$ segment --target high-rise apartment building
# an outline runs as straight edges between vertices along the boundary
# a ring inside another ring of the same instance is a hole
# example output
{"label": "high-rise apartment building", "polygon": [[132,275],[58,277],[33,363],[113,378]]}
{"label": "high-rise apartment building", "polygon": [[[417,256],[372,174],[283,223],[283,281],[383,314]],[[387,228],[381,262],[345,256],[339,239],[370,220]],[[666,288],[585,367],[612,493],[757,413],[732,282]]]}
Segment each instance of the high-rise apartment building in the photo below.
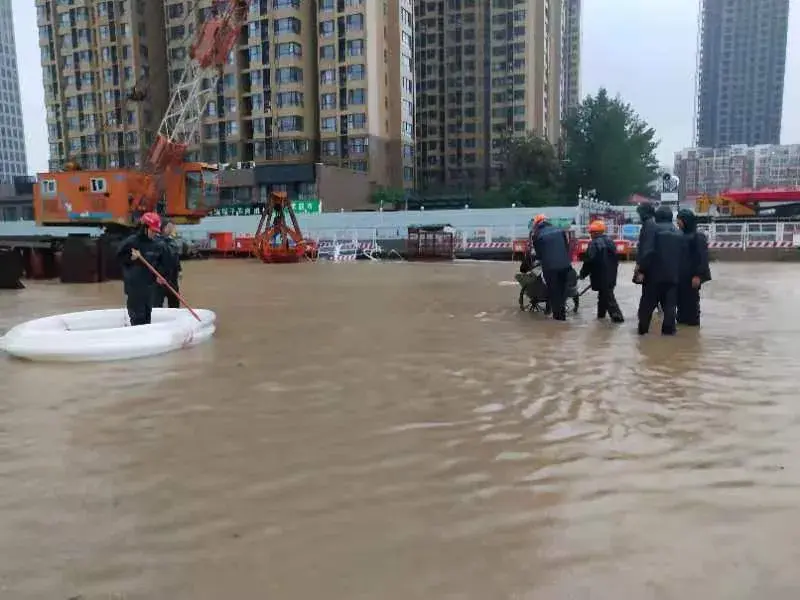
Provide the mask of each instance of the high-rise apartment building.
{"label": "high-rise apartment building", "polygon": [[[191,158],[213,163],[259,162],[277,160],[311,160],[318,149],[317,67],[316,48],[316,12],[312,3],[295,0],[253,0],[250,4],[247,27],[242,33],[237,48],[231,53],[214,89],[209,91],[212,81],[204,81],[203,86],[211,95],[200,125],[196,145],[190,148]],[[196,32],[214,12],[213,0],[167,0],[164,4],[170,89],[179,82],[190,58],[189,51]]]}
{"label": "high-rise apartment building", "polygon": [[417,179],[420,190],[485,189],[499,179],[498,142],[506,136],[533,131],[556,142],[560,134],[561,36],[562,0],[505,0],[452,2],[444,0],[415,0],[416,21],[417,123]]}
{"label": "high-rise apartment building", "polygon": [[[202,83],[210,98],[199,124],[197,137],[189,149],[189,158],[232,165],[260,163],[313,165],[321,162],[361,172],[375,185],[413,186],[413,141],[414,83],[412,45],[414,24],[411,0],[373,2],[369,0],[251,0],[247,23],[216,84],[209,80]],[[207,0],[89,1],[80,7],[63,0],[37,0],[53,169],[72,157],[87,168],[135,165],[144,158],[173,90],[185,71],[196,32],[215,12],[217,3]]]}
{"label": "high-rise apartment building", "polygon": [[414,15],[411,0],[319,0],[318,7],[319,110],[320,117],[321,160],[326,163],[368,173],[376,183],[389,186],[411,188],[414,184],[414,74],[413,59]]}
{"label": "high-rise apartment building", "polygon": [[738,144],[779,144],[781,126],[788,26],[789,0],[701,0],[700,20],[701,50],[698,61],[697,137],[696,142],[699,147],[717,147]]}
{"label": "high-rise apartment building", "polygon": [[561,39],[561,116],[562,120],[566,117],[570,110],[580,104],[580,61],[581,39],[581,0],[562,0]]}
{"label": "high-rise apartment building", "polygon": [[140,0],[133,2],[122,0],[90,1],[79,3],[63,0],[36,0],[45,95],[46,116],[50,146],[50,169],[59,169],[68,161],[88,169],[133,166],[142,162],[154,137],[165,109],[168,93],[164,68],[165,63],[162,2],[158,0]]}
{"label": "high-rise apartment building", "polygon": [[[236,52],[232,53],[204,114],[198,145],[191,150],[196,158],[209,162],[236,163],[310,164],[320,162],[364,173],[378,185],[409,186],[413,185],[413,70],[411,62],[413,23],[410,0],[379,2],[364,0],[321,0],[316,3],[293,0],[251,0],[247,26]],[[173,85],[180,79],[194,31],[211,15],[212,1],[167,0],[165,7],[170,80]]]}
{"label": "high-rise apartment building", "polygon": [[27,174],[27,170],[21,100],[13,23],[11,0],[0,0],[0,184],[13,184],[13,178]]}

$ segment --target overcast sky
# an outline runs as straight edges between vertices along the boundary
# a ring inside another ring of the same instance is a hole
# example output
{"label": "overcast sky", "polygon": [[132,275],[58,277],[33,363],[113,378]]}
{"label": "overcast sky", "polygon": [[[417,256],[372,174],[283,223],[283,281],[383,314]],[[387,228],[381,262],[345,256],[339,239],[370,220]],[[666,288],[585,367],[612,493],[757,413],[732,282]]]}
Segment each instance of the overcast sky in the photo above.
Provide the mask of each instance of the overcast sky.
{"label": "overcast sky", "polygon": [[[672,165],[674,152],[692,144],[692,129],[695,63],[696,57],[698,0],[583,0],[582,68],[582,93],[593,93],[603,85],[613,94],[621,94],[655,129],[662,142],[658,152],[659,161],[668,166]],[[47,170],[48,147],[35,7],[31,0],[12,0],[23,104],[29,171],[34,172]],[[797,106],[800,95],[800,0],[792,0],[782,134],[782,143],[800,143],[800,111]]]}

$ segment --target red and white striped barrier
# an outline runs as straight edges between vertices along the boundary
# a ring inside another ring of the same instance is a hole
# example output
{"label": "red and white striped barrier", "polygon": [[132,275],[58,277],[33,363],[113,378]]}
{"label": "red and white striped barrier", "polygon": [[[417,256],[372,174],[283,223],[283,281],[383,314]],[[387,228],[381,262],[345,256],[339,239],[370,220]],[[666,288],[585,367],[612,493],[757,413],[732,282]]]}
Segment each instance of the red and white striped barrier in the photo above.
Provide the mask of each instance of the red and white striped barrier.
{"label": "red and white striped barrier", "polygon": [[466,242],[465,247],[468,249],[512,249],[512,241],[507,241],[505,242]]}
{"label": "red and white striped barrier", "polygon": [[778,241],[771,241],[767,242],[757,241],[752,241],[747,243],[747,248],[793,248],[794,244],[792,242]]}
{"label": "red and white striped barrier", "polygon": [[745,244],[740,241],[735,242],[731,241],[711,241],[708,245],[710,249],[751,248],[791,248],[795,247],[792,242],[778,241],[750,241]]}

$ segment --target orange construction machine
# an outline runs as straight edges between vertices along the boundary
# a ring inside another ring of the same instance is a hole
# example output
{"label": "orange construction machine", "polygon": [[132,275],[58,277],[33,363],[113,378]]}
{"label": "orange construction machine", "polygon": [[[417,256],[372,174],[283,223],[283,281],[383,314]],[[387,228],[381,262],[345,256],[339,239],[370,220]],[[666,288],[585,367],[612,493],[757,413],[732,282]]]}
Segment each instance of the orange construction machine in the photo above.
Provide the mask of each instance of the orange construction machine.
{"label": "orange construction machine", "polygon": [[313,241],[305,239],[302,234],[295,213],[285,192],[271,192],[268,203],[262,214],[254,239],[254,255],[265,263],[295,263],[308,258],[316,258],[318,251],[318,247]]}
{"label": "orange construction machine", "polygon": [[215,3],[212,16],[203,23],[190,50],[190,61],[175,88],[155,141],[141,169],[81,170],[77,164],[70,164],[61,172],[39,174],[34,191],[34,214],[37,225],[105,227],[107,232],[133,226],[143,212],[154,211],[179,223],[196,223],[218,204],[218,170],[205,163],[184,163],[186,148],[194,142],[199,130],[201,117],[212,94],[216,93],[217,81],[229,55],[236,45],[241,31],[247,20],[250,0],[221,0]]}
{"label": "orange construction machine", "polygon": [[742,219],[751,220],[797,220],[800,216],[800,188],[766,188],[758,189],[724,190],[716,197],[704,195],[697,198],[696,207],[699,216],[706,216],[718,222],[728,220]]}

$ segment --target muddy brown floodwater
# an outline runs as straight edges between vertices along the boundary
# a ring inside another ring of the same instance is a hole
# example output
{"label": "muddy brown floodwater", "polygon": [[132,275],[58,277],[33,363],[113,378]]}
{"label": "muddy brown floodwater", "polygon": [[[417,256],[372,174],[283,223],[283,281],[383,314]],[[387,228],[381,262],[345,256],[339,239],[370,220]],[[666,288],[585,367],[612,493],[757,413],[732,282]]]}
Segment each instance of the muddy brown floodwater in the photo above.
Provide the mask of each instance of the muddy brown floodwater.
{"label": "muddy brown floodwater", "polygon": [[[563,325],[517,310],[512,264],[313,264],[271,267],[244,261],[187,263],[184,291],[196,305],[217,310],[220,328],[212,344],[162,357],[114,364],[66,365],[31,364],[0,357],[0,599],[355,600],[792,599],[800,598],[800,392],[799,267],[780,264],[714,264],[715,281],[705,291],[703,329],[639,339],[633,332],[636,296],[628,267],[620,276],[619,298],[629,320],[622,328],[594,321],[591,293],[579,315]],[[94,307],[119,307],[120,284],[74,286],[44,283],[19,292],[0,292],[0,330],[36,316]]]}

